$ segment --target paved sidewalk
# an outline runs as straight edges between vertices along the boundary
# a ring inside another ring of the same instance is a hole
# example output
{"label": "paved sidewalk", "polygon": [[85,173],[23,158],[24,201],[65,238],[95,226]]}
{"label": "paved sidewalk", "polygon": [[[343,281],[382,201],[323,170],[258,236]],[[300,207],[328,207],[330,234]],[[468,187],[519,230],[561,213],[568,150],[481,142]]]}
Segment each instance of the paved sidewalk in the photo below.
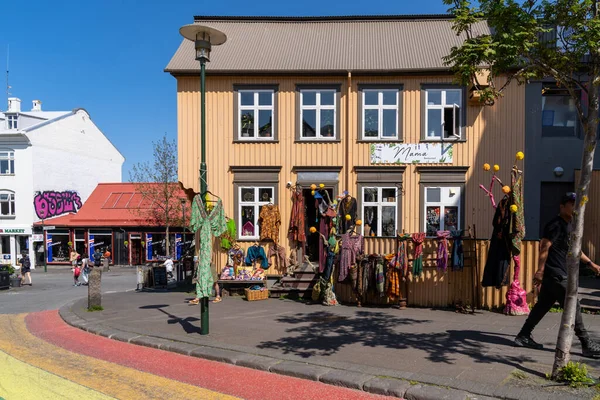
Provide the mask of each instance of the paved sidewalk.
{"label": "paved sidewalk", "polygon": [[[526,317],[509,317],[489,312],[466,315],[443,310],[339,307],[328,307],[278,299],[250,302],[235,297],[225,298],[221,304],[211,304],[210,336],[199,335],[199,307],[186,304],[187,294],[179,292],[131,293],[106,294],[103,299],[104,312],[85,312],[85,299],[61,309],[61,315],[69,323],[114,339],[128,341],[212,359],[384,394],[400,395],[417,382],[431,385],[428,390],[458,389],[462,391],[447,391],[444,398],[467,398],[467,393],[513,399],[592,398],[596,389],[576,390],[552,385],[543,378],[551,369],[560,314],[549,314],[535,330],[535,338],[546,346],[544,351],[537,351],[512,347],[512,341]],[[585,362],[597,377],[600,361],[582,359],[580,344],[575,342],[573,360]],[[584,320],[593,337],[600,338],[600,316],[584,315]],[[391,379],[376,384],[376,377],[392,378],[399,390],[380,389],[384,383],[389,386]],[[417,399],[429,396],[405,396]],[[442,398],[440,393],[429,398]]]}

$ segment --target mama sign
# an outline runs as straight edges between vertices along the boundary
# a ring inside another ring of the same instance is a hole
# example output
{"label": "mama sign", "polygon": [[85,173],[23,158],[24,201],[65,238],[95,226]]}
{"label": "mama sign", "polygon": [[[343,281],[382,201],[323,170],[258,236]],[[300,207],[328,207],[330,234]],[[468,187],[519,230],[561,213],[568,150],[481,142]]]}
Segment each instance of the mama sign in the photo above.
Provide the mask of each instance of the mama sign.
{"label": "mama sign", "polygon": [[371,164],[406,164],[453,163],[453,144],[437,143],[401,144],[389,143],[391,144],[371,144]]}

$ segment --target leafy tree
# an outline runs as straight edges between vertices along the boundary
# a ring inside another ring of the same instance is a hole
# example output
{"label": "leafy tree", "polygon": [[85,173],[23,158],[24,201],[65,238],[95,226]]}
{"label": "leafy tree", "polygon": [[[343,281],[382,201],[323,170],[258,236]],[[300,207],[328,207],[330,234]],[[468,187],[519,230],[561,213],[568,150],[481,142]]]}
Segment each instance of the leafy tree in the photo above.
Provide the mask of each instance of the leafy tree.
{"label": "leafy tree", "polygon": [[[574,101],[584,134],[583,155],[580,181],[578,183],[570,251],[567,259],[568,275],[566,301],[559,332],[552,377],[557,378],[560,370],[569,362],[577,300],[579,264],[585,213],[596,145],[599,116],[600,60],[600,2],[588,0],[481,0],[477,2],[468,0],[443,0],[455,17],[453,28],[458,35],[463,35],[465,39],[461,46],[453,47],[444,61],[454,68],[457,82],[473,87],[483,104],[491,105],[503,95],[503,91],[512,83],[524,84],[532,80],[550,78],[567,91]],[[485,29],[486,21],[490,30]]]}
{"label": "leafy tree", "polygon": [[136,191],[142,195],[142,200],[135,211],[141,218],[148,220],[150,225],[164,226],[166,235],[166,255],[170,254],[169,230],[173,226],[182,226],[182,202],[184,198],[178,183],[178,170],[177,145],[175,140],[168,140],[165,135],[158,141],[153,143],[153,162],[146,161],[135,164],[130,172],[130,181],[135,183]]}

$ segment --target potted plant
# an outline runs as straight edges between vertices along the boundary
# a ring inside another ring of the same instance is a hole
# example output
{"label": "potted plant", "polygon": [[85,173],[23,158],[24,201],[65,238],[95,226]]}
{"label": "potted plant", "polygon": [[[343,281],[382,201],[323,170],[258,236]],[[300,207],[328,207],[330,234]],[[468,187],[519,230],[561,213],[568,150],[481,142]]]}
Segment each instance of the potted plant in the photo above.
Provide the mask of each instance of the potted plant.
{"label": "potted plant", "polygon": [[20,287],[21,285],[22,278],[16,274],[16,271],[12,264],[7,264],[2,267],[4,271],[7,271],[10,277],[10,286],[15,287]]}
{"label": "potted plant", "polygon": [[126,239],[123,243],[125,247],[128,247],[129,243]]}

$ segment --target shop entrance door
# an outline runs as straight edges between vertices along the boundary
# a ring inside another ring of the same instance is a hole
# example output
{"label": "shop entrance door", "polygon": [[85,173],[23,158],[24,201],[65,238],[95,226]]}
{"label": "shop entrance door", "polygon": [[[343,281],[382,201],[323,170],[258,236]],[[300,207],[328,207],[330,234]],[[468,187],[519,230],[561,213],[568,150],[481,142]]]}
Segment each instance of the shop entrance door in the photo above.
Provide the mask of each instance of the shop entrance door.
{"label": "shop entrance door", "polygon": [[130,243],[131,249],[131,264],[134,265],[141,265],[142,263],[142,248],[141,239],[131,239]]}
{"label": "shop entrance door", "polygon": [[[311,189],[304,189],[303,193],[306,211],[305,225],[307,241],[304,253],[309,259],[312,262],[318,263],[320,254],[319,251],[319,240],[322,240],[321,236],[316,233],[312,235],[309,230],[312,226],[319,230],[321,216],[318,210],[318,206],[317,201],[313,195]],[[327,187],[325,189],[328,193],[331,200],[334,199],[333,188]]]}

